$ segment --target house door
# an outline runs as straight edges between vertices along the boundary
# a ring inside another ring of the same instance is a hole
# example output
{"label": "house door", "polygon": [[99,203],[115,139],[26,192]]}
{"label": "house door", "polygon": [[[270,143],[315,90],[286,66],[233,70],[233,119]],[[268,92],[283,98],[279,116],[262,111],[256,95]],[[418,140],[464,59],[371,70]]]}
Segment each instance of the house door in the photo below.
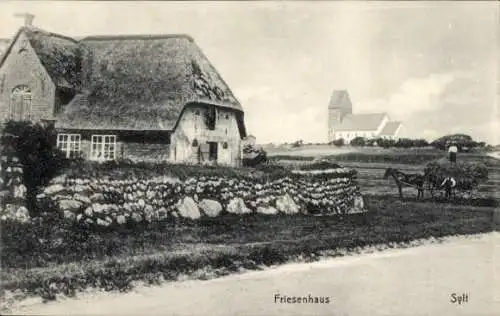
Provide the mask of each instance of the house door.
{"label": "house door", "polygon": [[217,161],[218,157],[217,155],[218,153],[218,143],[216,142],[208,142],[209,148],[209,160],[212,161]]}

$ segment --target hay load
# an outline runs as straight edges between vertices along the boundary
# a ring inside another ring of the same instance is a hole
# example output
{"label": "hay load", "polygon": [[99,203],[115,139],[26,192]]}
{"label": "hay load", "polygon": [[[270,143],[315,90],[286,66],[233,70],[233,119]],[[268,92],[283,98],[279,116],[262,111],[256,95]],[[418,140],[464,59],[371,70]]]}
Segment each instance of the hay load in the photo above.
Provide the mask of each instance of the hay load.
{"label": "hay load", "polygon": [[441,160],[434,161],[427,164],[425,170],[425,174],[431,182],[439,185],[446,177],[453,177],[457,182],[458,187],[477,186],[479,183],[484,182],[488,179],[488,168],[484,163],[478,162],[463,162],[451,163],[445,159],[439,159]]}

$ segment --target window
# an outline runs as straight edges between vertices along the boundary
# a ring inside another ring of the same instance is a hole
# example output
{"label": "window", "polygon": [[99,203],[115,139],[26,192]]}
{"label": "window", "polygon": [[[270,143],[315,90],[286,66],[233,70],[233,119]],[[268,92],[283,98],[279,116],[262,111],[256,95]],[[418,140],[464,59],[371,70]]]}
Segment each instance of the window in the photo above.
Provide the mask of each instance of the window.
{"label": "window", "polygon": [[91,159],[98,160],[114,160],[116,157],[116,135],[92,135],[91,144]]}
{"label": "window", "polygon": [[81,138],[80,134],[58,134],[57,143],[57,148],[58,148],[65,153],[67,159],[68,158],[74,158],[79,157],[80,153],[80,150]]}
{"label": "window", "polygon": [[10,115],[11,119],[19,121],[22,120],[31,120],[31,112],[32,108],[31,99],[31,90],[26,86],[16,86],[12,91],[10,101]]}

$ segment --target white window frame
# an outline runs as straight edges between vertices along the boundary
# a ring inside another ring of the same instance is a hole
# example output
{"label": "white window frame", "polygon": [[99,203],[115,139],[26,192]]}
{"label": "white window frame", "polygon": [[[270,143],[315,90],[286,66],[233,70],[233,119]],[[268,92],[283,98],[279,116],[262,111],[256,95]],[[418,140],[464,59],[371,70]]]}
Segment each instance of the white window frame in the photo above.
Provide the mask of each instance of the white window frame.
{"label": "white window frame", "polygon": [[77,153],[76,157],[81,151],[81,135],[79,134],[59,133],[57,137],[57,148],[58,148],[65,153],[66,158],[72,158],[71,155],[73,153]]}
{"label": "white window frame", "polygon": [[[117,139],[116,135],[97,135],[91,135],[90,158],[92,160],[109,161],[117,159],[116,158]],[[114,145],[112,150],[107,149],[105,145]],[[108,155],[106,158],[106,154]]]}

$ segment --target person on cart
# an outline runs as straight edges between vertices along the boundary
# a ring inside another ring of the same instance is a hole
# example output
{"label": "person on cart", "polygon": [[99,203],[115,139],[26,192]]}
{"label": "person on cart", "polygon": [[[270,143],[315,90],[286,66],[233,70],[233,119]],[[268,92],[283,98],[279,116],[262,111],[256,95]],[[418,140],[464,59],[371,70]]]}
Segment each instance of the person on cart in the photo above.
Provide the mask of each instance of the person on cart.
{"label": "person on cart", "polygon": [[457,159],[458,148],[455,142],[452,142],[449,147],[448,150],[449,155],[449,159],[450,163],[451,163],[455,164]]}

